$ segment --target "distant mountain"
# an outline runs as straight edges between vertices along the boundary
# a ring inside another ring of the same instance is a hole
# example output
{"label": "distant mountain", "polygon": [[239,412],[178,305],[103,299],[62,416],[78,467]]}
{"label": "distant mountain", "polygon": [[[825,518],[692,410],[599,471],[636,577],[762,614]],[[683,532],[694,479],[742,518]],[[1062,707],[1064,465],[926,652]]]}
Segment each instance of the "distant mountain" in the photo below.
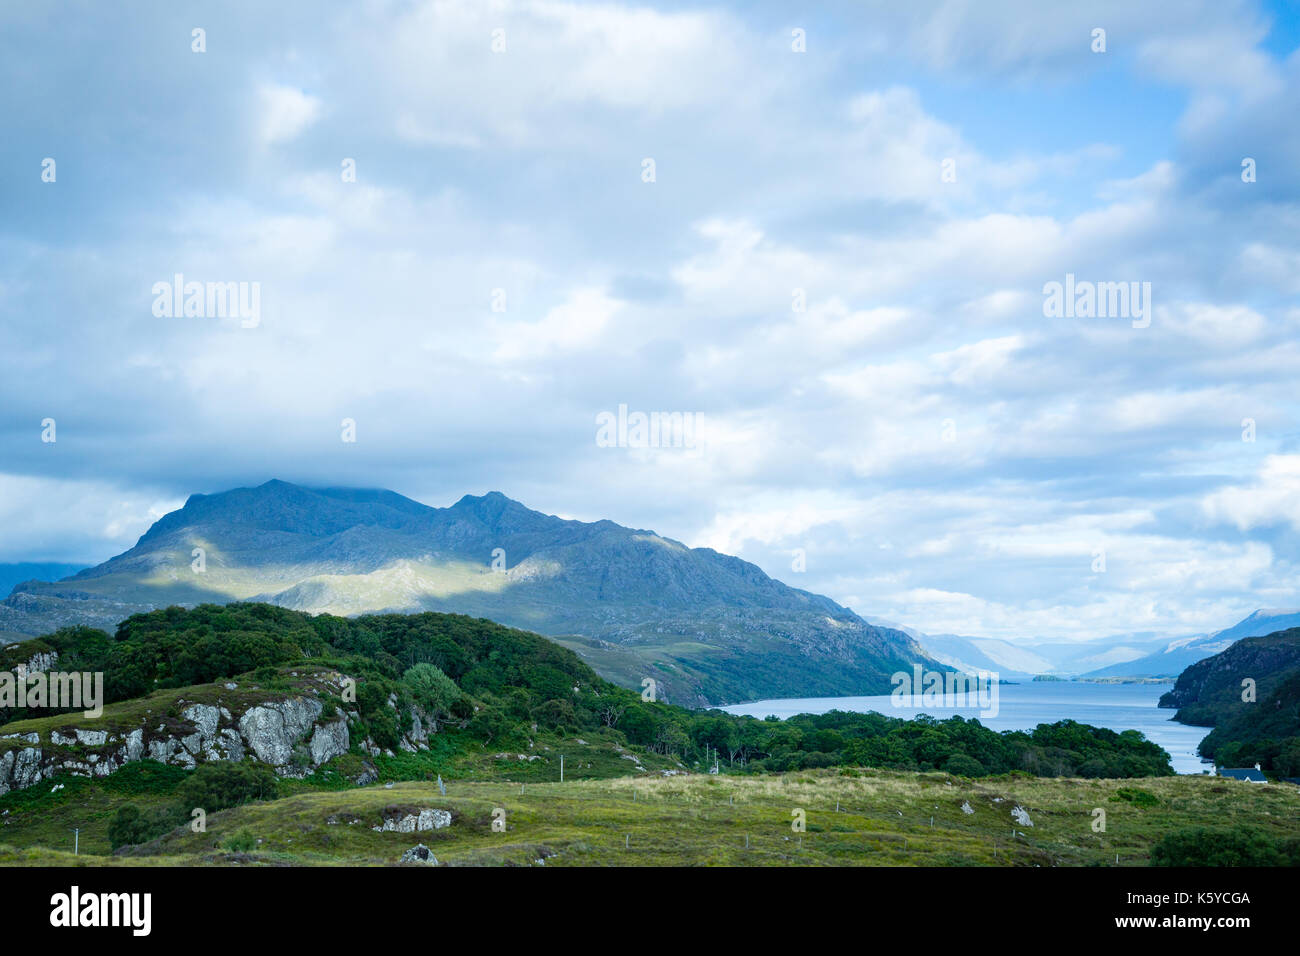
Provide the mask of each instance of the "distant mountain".
{"label": "distant mountain", "polygon": [[1224,650],[1242,638],[1266,635],[1300,625],[1300,611],[1285,609],[1262,609],[1256,611],[1233,626],[1210,634],[1174,640],[1158,651],[1132,660],[1091,671],[1082,675],[1084,679],[1110,677],[1176,677],[1193,664]]}
{"label": "distant mountain", "polygon": [[535,512],[500,493],[464,497],[450,508],[434,508],[385,490],[311,489],[272,480],[260,486],[190,497],[184,507],[159,519],[128,552],[53,584],[24,583],[0,605],[0,631],[36,635],[72,623],[111,628],[129,615],[157,607],[256,600],[304,611],[352,615],[369,612],[426,610],[463,613],[546,634],[579,653],[604,677],[639,690],[645,677],[657,681],[659,695],[680,704],[727,703],[760,698],[888,693],[890,673],[935,663],[902,631],[872,625],[826,597],[789,587],[740,559],[606,521],[579,522]]}
{"label": "distant mountain", "polygon": [[[9,595],[17,585],[30,581],[52,582],[74,574],[88,566],[84,564],[74,564],[51,562],[26,562],[22,563],[0,563],[0,595]],[[21,640],[30,635],[17,632],[6,632],[0,628],[0,644],[15,640]]]}
{"label": "distant mountain", "polygon": [[950,634],[932,635],[926,634],[917,636],[918,641],[933,658],[958,670],[968,673],[982,671],[995,672],[1003,679],[1017,680],[1051,672],[1054,668],[1050,661],[1028,648],[998,639],[969,638]]}
{"label": "distant mountain", "polygon": [[1125,635],[1085,642],[1068,643],[1033,640],[1021,642],[947,634],[933,635],[904,629],[936,659],[963,671],[989,670],[998,672],[1003,679],[1021,680],[1043,675],[1066,677],[1106,665],[1142,657],[1147,654],[1154,639],[1144,635]]}

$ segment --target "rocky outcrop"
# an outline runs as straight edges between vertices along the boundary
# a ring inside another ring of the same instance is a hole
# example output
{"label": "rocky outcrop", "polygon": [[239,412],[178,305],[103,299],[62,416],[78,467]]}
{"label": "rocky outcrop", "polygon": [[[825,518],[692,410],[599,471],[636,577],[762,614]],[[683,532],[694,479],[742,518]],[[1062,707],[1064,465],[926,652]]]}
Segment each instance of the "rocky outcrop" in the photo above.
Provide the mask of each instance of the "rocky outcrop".
{"label": "rocky outcrop", "polygon": [[[332,719],[322,720],[323,706],[313,693],[260,701],[237,714],[221,703],[178,703],[179,714],[146,716],[143,726],[128,730],[76,727],[77,715],[68,715],[68,725],[51,729],[45,739],[37,732],[0,735],[0,795],[25,788],[62,773],[101,778],[128,763],[145,758],[191,769],[204,762],[233,761],[255,758],[273,767],[282,776],[302,777],[350,750],[349,714],[337,713]],[[342,675],[332,675],[323,683],[333,690]]]}
{"label": "rocky outcrop", "polygon": [[436,866],[438,862],[430,849],[421,843],[403,853],[399,862],[405,864],[412,863]]}
{"label": "rocky outcrop", "polygon": [[268,764],[279,767],[287,765],[293,758],[295,745],[313,726],[323,707],[318,701],[298,698],[253,707],[246,711],[239,721],[240,734],[259,759]]}
{"label": "rocky outcrop", "polygon": [[382,825],[371,827],[375,832],[398,832],[405,833],[433,831],[450,826],[453,820],[450,811],[430,808],[425,808],[412,813],[386,815]]}

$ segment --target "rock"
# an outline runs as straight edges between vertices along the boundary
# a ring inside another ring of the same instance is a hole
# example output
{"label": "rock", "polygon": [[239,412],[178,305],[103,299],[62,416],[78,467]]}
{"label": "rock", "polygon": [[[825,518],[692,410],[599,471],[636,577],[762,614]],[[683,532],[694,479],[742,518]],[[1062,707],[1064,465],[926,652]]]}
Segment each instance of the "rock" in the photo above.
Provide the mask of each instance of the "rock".
{"label": "rock", "polygon": [[440,829],[451,825],[452,819],[450,812],[438,809],[426,809],[421,811],[418,816],[416,828],[417,832],[422,832]]}
{"label": "rock", "polygon": [[341,718],[335,722],[318,726],[313,734],[309,745],[313,764],[319,766],[338,756],[346,754],[350,746],[350,738],[346,718]]}
{"label": "rock", "polygon": [[174,738],[151,740],[148,745],[148,754],[150,758],[163,763],[171,763],[192,769],[196,766],[196,761],[193,755],[186,751],[181,742]]}
{"label": "rock", "polygon": [[12,790],[23,789],[39,782],[43,777],[41,766],[42,751],[38,748],[25,748],[17,752],[14,760],[11,777]]}
{"label": "rock", "polygon": [[208,748],[206,754],[209,760],[216,759],[226,759],[240,762],[245,756],[244,744],[237,731],[232,728],[227,728],[220,731],[218,743]]}
{"label": "rock", "polygon": [[400,859],[400,863],[415,863],[436,866],[438,862],[430,849],[422,844],[417,844],[416,846],[404,852]]}
{"label": "rock", "polygon": [[960,809],[964,814],[971,815],[975,812],[968,801],[964,801],[961,805]]}
{"label": "rock", "polygon": [[1018,805],[1011,810],[1011,816],[1016,823],[1023,826],[1032,827],[1033,825],[1028,812]]}
{"label": "rock", "polygon": [[144,751],[143,734],[143,729],[135,729],[127,735],[125,748],[127,761],[135,761],[141,759]]}
{"label": "rock", "polygon": [[399,817],[386,818],[382,825],[371,827],[376,832],[396,832],[405,833],[434,831],[451,825],[452,819],[449,811],[437,809],[423,809],[418,814],[409,814]]}
{"label": "rock", "polygon": [[259,759],[275,767],[285,767],[292,758],[295,745],[310,729],[324,707],[317,701],[301,697],[252,707],[240,718],[239,727],[241,735]]}
{"label": "rock", "polygon": [[215,706],[195,704],[182,711],[182,716],[187,720],[195,724],[197,732],[201,738],[210,739],[216,735],[221,715],[220,710]]}
{"label": "rock", "polygon": [[[282,776],[306,776],[322,764],[349,751],[351,742],[346,715],[323,725],[315,724],[323,710],[321,702],[305,696],[269,702],[251,708],[237,718],[226,707],[203,704],[186,705],[180,714],[192,730],[178,733],[174,724],[159,723],[153,710],[146,713],[148,724],[120,733],[76,728],[67,724],[49,731],[51,747],[42,750],[40,733],[0,735],[0,740],[22,741],[32,746],[0,749],[0,794],[21,789],[61,773],[102,778],[128,763],[147,758],[193,770],[199,762],[242,761],[250,752]],[[377,778],[371,765],[354,781],[362,785]]]}

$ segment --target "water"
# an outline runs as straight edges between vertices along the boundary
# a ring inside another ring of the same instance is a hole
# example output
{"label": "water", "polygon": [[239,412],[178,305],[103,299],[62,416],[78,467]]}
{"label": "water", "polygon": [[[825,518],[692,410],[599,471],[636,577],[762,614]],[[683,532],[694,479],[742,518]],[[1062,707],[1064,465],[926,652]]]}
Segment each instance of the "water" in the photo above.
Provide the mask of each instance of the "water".
{"label": "water", "polygon": [[1117,731],[1135,729],[1170,754],[1173,768],[1177,773],[1198,774],[1213,767],[1196,754],[1196,747],[1210,729],[1173,722],[1173,710],[1157,708],[1158,699],[1173,684],[1101,684],[1081,682],[1047,681],[1000,685],[997,717],[981,717],[978,707],[920,706],[919,696],[915,708],[898,708],[889,695],[858,697],[782,699],[739,704],[721,708],[729,713],[763,718],[771,714],[783,718],[802,713],[821,714],[833,709],[855,712],[875,711],[885,715],[910,717],[922,712],[941,719],[956,715],[980,720],[982,725],[993,730],[1031,730],[1039,724],[1068,719]]}

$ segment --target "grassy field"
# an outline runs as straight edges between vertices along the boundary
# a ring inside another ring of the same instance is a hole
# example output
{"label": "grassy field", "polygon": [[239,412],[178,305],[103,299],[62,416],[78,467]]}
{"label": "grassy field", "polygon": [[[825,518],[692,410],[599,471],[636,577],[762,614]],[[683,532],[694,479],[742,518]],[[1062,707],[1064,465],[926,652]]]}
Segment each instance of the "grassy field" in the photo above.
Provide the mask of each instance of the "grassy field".
{"label": "grassy field", "polygon": [[[419,841],[432,849],[440,863],[452,865],[706,865],[1033,866],[1146,865],[1151,845],[1170,829],[1192,826],[1252,825],[1277,838],[1300,836],[1300,789],[1283,785],[1261,786],[1203,777],[1102,780],[999,778],[971,780],[940,774],[818,771],[766,776],[617,777],[566,782],[449,781],[445,798],[433,783],[413,782],[354,789],[303,791],[272,802],[250,804],[209,816],[204,834],[181,828],[127,855],[109,856],[103,834],[83,833],[83,856],[73,859],[66,819],[100,816],[117,801],[101,785],[58,792],[63,808],[42,826],[0,830],[0,865],[104,864],[391,865]],[[372,831],[384,818],[424,808],[449,809],[454,823],[442,830],[416,834]],[[1095,808],[1105,810],[1105,832],[1094,832]],[[806,832],[792,830],[795,811],[805,814]],[[505,832],[492,830],[495,811],[504,811]],[[1032,826],[1012,821],[1017,806],[1028,813]]]}

